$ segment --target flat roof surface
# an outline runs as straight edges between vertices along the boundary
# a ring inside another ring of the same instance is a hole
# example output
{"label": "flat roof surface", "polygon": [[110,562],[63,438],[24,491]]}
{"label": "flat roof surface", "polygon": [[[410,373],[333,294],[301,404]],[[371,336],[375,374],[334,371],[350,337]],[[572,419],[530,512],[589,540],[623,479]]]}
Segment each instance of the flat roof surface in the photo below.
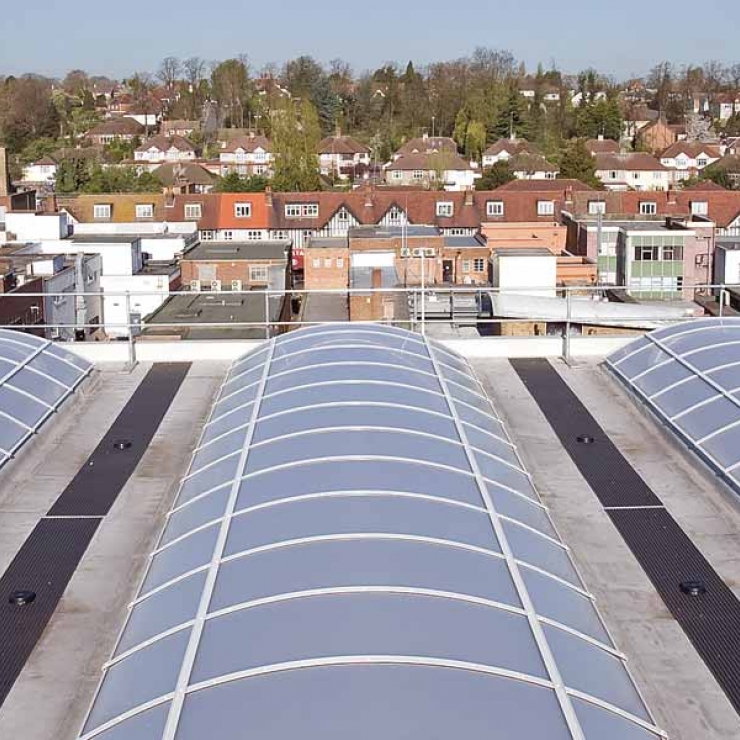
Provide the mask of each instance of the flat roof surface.
{"label": "flat roof surface", "polygon": [[410,225],[406,227],[396,226],[361,226],[350,229],[349,234],[349,238],[377,238],[382,239],[402,237],[405,234],[408,238],[421,237],[440,237],[441,233],[436,227],[428,226],[418,226]]}
{"label": "flat roof surface", "polygon": [[76,234],[61,241],[73,244],[91,244],[100,245],[108,243],[113,244],[134,244],[142,239],[144,235],[99,234],[101,235]]}
{"label": "flat roof surface", "polygon": [[216,261],[249,260],[287,260],[286,251],[290,249],[291,240],[267,240],[265,241],[246,241],[242,242],[232,241],[219,242],[215,241],[202,242],[184,253],[182,260]]}
{"label": "flat roof surface", "polygon": [[[76,737],[99,681],[102,662],[106,660],[120,627],[120,622],[147,561],[146,555],[161,530],[163,513],[170,507],[182,466],[186,465],[227,366],[217,362],[202,362],[190,370],[143,457],[109,514],[104,518],[43,635],[0,710],[0,738],[24,737],[28,740],[70,740]],[[146,376],[151,366],[143,362],[132,371],[116,366],[95,373],[79,390],[74,403],[55,416],[0,474],[0,573],[6,570],[28,536],[77,473]]]}
{"label": "flat roof surface", "polygon": [[306,248],[348,248],[349,244],[348,237],[321,237],[319,238],[310,238],[306,245]]}
{"label": "flat roof surface", "polygon": [[486,247],[486,244],[484,240],[475,236],[445,236],[444,241],[445,247],[454,248],[477,248]]}
{"label": "flat roof surface", "polygon": [[548,249],[543,247],[515,247],[497,246],[492,248],[492,252],[501,257],[551,257],[556,260],[557,256]]}
{"label": "flat roof surface", "polygon": [[[143,333],[145,337],[156,336],[179,336],[184,339],[263,339],[265,335],[265,327],[248,327],[228,326],[235,323],[265,322],[265,295],[263,291],[233,295],[229,291],[214,293],[194,293],[190,295],[173,295],[153,314],[146,318],[146,327]],[[270,321],[278,321],[283,303],[283,296],[271,295],[269,299]],[[217,324],[220,326],[202,326],[207,324]]]}
{"label": "flat roof surface", "polygon": [[[584,580],[594,595],[611,633],[629,659],[629,667],[657,720],[672,740],[734,740],[740,736],[740,718],[636,560],[508,360],[476,360],[472,363],[510,430],[559,531],[572,550]],[[630,398],[619,382],[595,361],[571,367],[555,360],[552,364],[580,399],[734,593],[740,598],[740,507],[736,497]]]}

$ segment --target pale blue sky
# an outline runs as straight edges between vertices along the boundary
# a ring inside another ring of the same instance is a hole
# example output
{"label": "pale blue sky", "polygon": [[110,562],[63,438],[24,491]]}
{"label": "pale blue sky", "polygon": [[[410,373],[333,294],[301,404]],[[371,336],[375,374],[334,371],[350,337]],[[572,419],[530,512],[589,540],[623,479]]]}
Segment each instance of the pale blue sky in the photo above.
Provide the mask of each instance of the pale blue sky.
{"label": "pale blue sky", "polygon": [[547,68],[552,60],[569,73],[593,65],[601,71],[623,77],[646,73],[654,63],[666,58],[678,64],[716,59],[726,62],[740,62],[737,3],[732,0],[673,0],[670,4],[633,0],[606,2],[602,0],[388,0],[271,0],[259,2],[252,0],[67,0],[3,0],[0,4],[0,75],[29,71],[60,76],[71,68],[83,68],[92,73],[124,76],[139,70],[154,70],[163,56],[199,56],[212,61],[246,52],[256,68],[306,53],[324,62],[339,56],[350,62],[355,70],[373,69],[388,60],[424,62],[461,57],[480,45],[506,49],[533,68],[541,60]]}

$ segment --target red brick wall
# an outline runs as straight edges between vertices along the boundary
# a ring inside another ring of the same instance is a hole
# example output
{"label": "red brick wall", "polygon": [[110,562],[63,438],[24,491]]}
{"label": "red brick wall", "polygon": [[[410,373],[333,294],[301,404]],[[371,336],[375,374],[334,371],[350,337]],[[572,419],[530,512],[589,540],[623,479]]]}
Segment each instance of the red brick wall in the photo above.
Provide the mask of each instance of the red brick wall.
{"label": "red brick wall", "polygon": [[243,290],[247,290],[253,285],[257,287],[264,287],[267,281],[251,283],[250,278],[250,266],[267,266],[281,263],[276,261],[262,260],[243,260],[233,261],[220,260],[216,261],[182,260],[181,264],[182,284],[188,287],[191,281],[202,279],[199,268],[202,266],[215,268],[215,279],[222,281],[222,289],[226,290],[230,289],[232,280],[242,280]]}
{"label": "red brick wall", "polygon": [[319,289],[333,290],[348,288],[349,282],[350,250],[346,248],[309,248],[305,248],[304,265],[304,286],[306,290]]}

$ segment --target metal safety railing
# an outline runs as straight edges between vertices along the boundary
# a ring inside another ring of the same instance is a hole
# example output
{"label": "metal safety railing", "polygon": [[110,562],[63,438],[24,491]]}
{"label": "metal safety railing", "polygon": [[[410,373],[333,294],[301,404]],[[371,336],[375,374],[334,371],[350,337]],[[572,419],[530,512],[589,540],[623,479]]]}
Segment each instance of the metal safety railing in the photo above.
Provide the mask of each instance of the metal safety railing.
{"label": "metal safety railing", "polygon": [[[730,306],[734,297],[740,305],[740,284],[685,284],[680,287],[644,287],[602,285],[557,287],[527,286],[503,289],[485,285],[469,286],[434,285],[384,288],[288,289],[262,289],[234,291],[166,291],[25,292],[18,290],[0,294],[0,328],[30,331],[52,338],[76,332],[96,333],[95,340],[127,340],[132,364],[136,358],[136,339],[197,329],[210,332],[209,339],[266,338],[303,326],[350,321],[393,324],[426,334],[430,327],[476,327],[480,336],[563,337],[563,358],[570,360],[572,337],[582,335],[582,327],[590,327],[587,336],[597,333],[601,337],[620,335],[627,331],[648,331],[656,327],[703,317],[702,306],[712,306],[718,319],[735,312]],[[497,301],[508,296],[532,300],[531,310],[496,308]],[[95,322],[81,319],[86,299],[99,299],[103,314]],[[139,310],[143,298],[154,298],[155,308],[144,317]],[[12,302],[25,300],[27,317],[13,314]],[[535,326],[533,333],[523,329],[519,334],[506,333],[506,326]],[[53,320],[63,312],[76,314],[73,321]],[[624,301],[607,301],[607,295],[623,297]],[[105,316],[106,303],[118,300],[109,307],[111,315]],[[646,295],[650,303],[632,301]],[[184,306],[172,307],[172,301],[180,299]],[[539,333],[539,325],[545,325],[546,335]],[[28,310],[35,299],[37,311]],[[383,305],[393,303],[393,310],[386,310]],[[597,307],[607,305],[613,308],[602,311]],[[536,302],[544,298],[551,299],[546,304]],[[703,298],[703,305],[691,302]]]}

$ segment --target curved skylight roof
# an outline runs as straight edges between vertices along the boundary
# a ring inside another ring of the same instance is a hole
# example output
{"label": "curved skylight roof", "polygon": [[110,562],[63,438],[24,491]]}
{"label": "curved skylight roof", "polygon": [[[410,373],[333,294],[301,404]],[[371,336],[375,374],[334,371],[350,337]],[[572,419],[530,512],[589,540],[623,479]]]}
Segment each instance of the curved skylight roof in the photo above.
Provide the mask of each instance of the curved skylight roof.
{"label": "curved skylight roof", "polygon": [[60,346],[35,336],[21,332],[0,329],[0,468],[4,465],[13,455],[74,390],[92,368],[91,364]]}
{"label": "curved skylight roof", "polygon": [[505,429],[465,360],[408,331],[385,327],[335,326],[306,329],[275,339],[233,365],[206,426],[82,732],[85,738],[140,740],[201,740],[205,737],[306,738],[375,740],[379,737],[544,738],[551,740],[645,740],[660,736]]}
{"label": "curved skylight roof", "polygon": [[606,363],[642,400],[740,493],[740,318],[700,320],[662,329],[645,336],[610,357]]}

